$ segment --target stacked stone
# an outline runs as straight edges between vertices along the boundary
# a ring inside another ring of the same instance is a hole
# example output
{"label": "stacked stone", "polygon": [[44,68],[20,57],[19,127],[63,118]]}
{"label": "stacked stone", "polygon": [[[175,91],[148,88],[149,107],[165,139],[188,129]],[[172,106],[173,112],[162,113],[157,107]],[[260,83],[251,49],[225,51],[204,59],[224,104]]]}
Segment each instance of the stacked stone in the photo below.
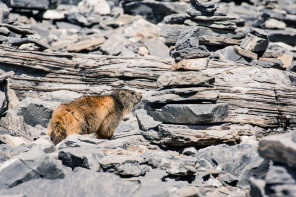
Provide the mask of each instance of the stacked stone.
{"label": "stacked stone", "polygon": [[205,46],[201,45],[199,45],[199,41],[198,37],[199,33],[199,28],[197,27],[190,28],[186,28],[182,30],[178,39],[176,43],[175,48],[172,52],[171,54],[175,60],[175,61],[172,65],[172,69],[175,70],[203,70],[207,68],[207,66],[209,59],[210,53]]}
{"label": "stacked stone", "polygon": [[286,134],[277,135],[269,136],[264,138],[260,141],[258,151],[261,157],[267,160],[271,160],[273,163],[270,167],[265,177],[261,179],[250,178],[251,184],[251,190],[250,192],[251,196],[296,196],[296,159],[296,130],[292,130],[290,133]]}
{"label": "stacked stone", "polygon": [[220,47],[239,44],[241,40],[244,36],[244,34],[239,34],[236,32],[237,24],[242,25],[244,24],[244,21],[240,19],[235,16],[227,15],[227,13],[221,9],[219,9],[219,5],[215,1],[211,0],[191,0],[192,9],[187,9],[188,19],[184,21],[185,26],[186,25],[199,27],[201,32],[199,36],[200,43],[210,47]]}
{"label": "stacked stone", "polygon": [[154,143],[166,146],[205,146],[222,143],[235,144],[239,138],[235,130],[228,128],[224,128],[223,121],[228,115],[228,103],[217,103],[220,93],[208,87],[213,85],[215,78],[211,77],[192,71],[187,72],[177,72],[167,73],[159,77],[158,82],[160,89],[155,95],[145,99],[145,110],[140,110],[136,111],[137,116],[140,127],[143,136]]}

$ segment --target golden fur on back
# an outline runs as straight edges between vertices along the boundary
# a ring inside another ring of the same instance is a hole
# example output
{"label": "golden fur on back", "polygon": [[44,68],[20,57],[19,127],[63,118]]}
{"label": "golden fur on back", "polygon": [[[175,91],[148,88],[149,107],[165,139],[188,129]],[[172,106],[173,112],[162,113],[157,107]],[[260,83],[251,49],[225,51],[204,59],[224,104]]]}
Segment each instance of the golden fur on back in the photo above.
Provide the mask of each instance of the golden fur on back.
{"label": "golden fur on back", "polygon": [[125,114],[129,113],[132,109],[141,99],[141,95],[135,91],[129,90],[116,90],[111,95],[101,96],[83,96],[69,103],[65,103],[60,105],[53,111],[51,119],[48,126],[48,134],[51,138],[54,144],[57,144],[71,134],[86,134],[95,133],[96,137],[100,139],[112,137],[116,129],[120,122],[124,117]]}

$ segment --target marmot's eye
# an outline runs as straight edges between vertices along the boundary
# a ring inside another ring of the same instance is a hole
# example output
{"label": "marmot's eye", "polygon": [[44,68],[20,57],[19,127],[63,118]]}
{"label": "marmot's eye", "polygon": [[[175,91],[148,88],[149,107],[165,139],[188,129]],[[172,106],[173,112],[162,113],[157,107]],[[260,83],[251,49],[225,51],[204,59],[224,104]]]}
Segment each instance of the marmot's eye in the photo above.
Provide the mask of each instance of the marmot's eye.
{"label": "marmot's eye", "polygon": [[133,95],[136,93],[132,92],[130,93]]}

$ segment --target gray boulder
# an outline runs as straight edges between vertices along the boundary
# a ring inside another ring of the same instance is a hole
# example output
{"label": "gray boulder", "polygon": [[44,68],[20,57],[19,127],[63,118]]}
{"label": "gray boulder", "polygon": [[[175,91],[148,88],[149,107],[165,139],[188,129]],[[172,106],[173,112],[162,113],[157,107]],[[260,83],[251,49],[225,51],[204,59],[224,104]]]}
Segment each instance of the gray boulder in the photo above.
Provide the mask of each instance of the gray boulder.
{"label": "gray boulder", "polygon": [[11,159],[5,162],[0,165],[0,189],[5,189],[9,188],[14,187],[22,183],[35,179],[45,178],[46,179],[57,179],[64,178],[69,171],[70,170],[62,166],[61,162],[57,160],[52,156],[47,155],[40,147],[34,146],[30,151],[23,153],[17,157]]}
{"label": "gray boulder", "polygon": [[261,156],[266,159],[271,160],[277,163],[281,163],[291,167],[296,167],[296,159],[295,161],[296,155],[296,144],[292,139],[292,135],[293,134],[290,133],[286,134],[276,135],[265,137],[259,142],[259,144],[258,151],[260,155]]}
{"label": "gray boulder", "polygon": [[238,185],[245,187],[249,185],[249,178],[252,176],[257,178],[261,178],[265,176],[269,165],[269,163],[259,156],[257,152],[257,147],[247,144],[237,144],[239,145],[231,146],[225,145],[211,146],[200,150],[197,156],[198,161],[202,160],[206,160],[211,163],[211,165],[219,169],[224,172],[229,173],[234,176],[238,179]]}
{"label": "gray boulder", "polygon": [[42,127],[47,128],[47,126],[51,117],[52,111],[60,104],[57,102],[42,101],[38,99],[33,99],[29,98],[24,100],[23,100],[19,105],[17,109],[18,111],[17,115],[23,117],[26,124],[31,126],[34,127],[37,125],[41,125]]}

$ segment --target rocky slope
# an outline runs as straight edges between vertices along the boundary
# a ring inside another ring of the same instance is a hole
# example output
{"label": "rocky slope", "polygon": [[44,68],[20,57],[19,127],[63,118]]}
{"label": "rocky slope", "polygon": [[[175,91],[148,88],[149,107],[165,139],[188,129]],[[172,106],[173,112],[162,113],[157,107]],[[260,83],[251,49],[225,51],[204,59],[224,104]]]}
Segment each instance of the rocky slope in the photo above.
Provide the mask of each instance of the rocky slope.
{"label": "rocky slope", "polygon": [[[1,0],[0,9],[0,71],[0,114],[0,194],[26,196],[209,196],[296,196],[294,156],[295,152],[296,98],[296,56],[295,52],[296,38],[296,9],[294,1],[224,1],[220,0],[162,1],[112,1],[98,0],[24,1]],[[47,135],[47,126],[53,109],[61,103],[70,101],[85,94],[107,94],[117,88],[129,88],[142,93],[143,99],[118,127],[111,140],[95,139],[93,135],[70,135],[55,147]]]}

